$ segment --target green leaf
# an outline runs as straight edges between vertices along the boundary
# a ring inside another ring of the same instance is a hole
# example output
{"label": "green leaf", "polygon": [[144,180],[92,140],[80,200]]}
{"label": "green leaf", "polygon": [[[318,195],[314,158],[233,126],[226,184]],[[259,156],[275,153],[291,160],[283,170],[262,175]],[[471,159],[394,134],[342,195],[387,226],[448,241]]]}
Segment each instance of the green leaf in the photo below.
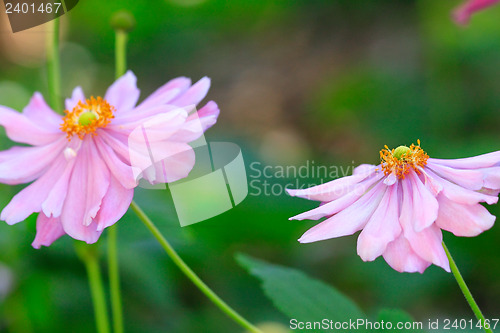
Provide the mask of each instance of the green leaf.
{"label": "green leaf", "polygon": [[[330,323],[354,322],[359,318],[366,318],[366,316],[354,302],[334,288],[318,280],[309,277],[304,273],[294,269],[268,263],[243,254],[237,254],[236,259],[241,266],[247,269],[249,273],[262,281],[262,287],[266,295],[282,313],[289,317],[291,325],[293,319],[305,323],[309,322]],[[349,332],[353,330],[348,329],[335,329],[334,332]],[[366,332],[361,326],[355,332]],[[314,328],[314,332],[321,328],[327,328],[320,326]]]}
{"label": "green leaf", "polygon": [[[396,332],[415,333],[419,333],[424,332],[422,328],[425,323],[422,323],[422,326],[413,319],[409,314],[402,310],[396,309],[384,309],[379,312],[377,320],[379,322],[384,322],[384,327],[387,328],[379,331],[384,332]],[[398,325],[405,325],[399,330],[397,325]],[[392,329],[387,326],[390,321]],[[406,330],[405,327],[409,327]]]}

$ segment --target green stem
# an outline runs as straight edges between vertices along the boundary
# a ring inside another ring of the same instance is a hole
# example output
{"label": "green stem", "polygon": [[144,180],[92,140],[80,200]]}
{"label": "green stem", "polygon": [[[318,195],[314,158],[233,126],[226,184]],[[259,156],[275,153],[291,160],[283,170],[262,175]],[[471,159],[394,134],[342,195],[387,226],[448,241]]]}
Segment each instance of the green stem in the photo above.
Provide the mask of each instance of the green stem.
{"label": "green stem", "polygon": [[458,268],[456,264],[444,242],[443,243],[443,247],[445,251],[449,261],[451,270],[464,296],[475,315],[478,320],[480,321],[485,332],[492,333],[494,332],[489,328],[485,328],[486,320],[469,289]]}
{"label": "green stem", "polygon": [[132,200],[131,207],[140,219],[150,231],[164,249],[167,254],[184,274],[223,312],[241,326],[251,332],[257,333],[261,333],[263,332],[250,323],[227,304],[212,291],[191,269],[182,259],[149,218],[139,206]]}
{"label": "green stem", "polygon": [[125,74],[127,68],[126,59],[126,46],[128,38],[127,33],[122,30],[116,30],[115,47],[115,68],[116,78],[118,78]]}
{"label": "green stem", "polygon": [[124,333],[122,306],[120,283],[119,266],[117,248],[117,225],[108,228],[108,262],[111,302],[111,306],[113,322],[113,327],[114,333]]}
{"label": "green stem", "polygon": [[56,18],[52,20],[53,28],[53,32],[47,36],[47,56],[48,78],[48,83],[49,93],[51,105],[55,111],[62,114],[63,110],[61,96],[61,85],[60,70],[59,47],[59,28],[60,18]]}
{"label": "green stem", "polygon": [[[123,314],[123,308],[122,304],[120,283],[119,266],[117,247],[117,225],[108,228],[108,260],[109,278],[111,301],[111,306],[113,322],[113,327],[114,333],[124,333]],[[116,30],[115,52],[116,78],[122,77],[126,70],[126,49],[127,35],[124,31]]]}
{"label": "green stem", "polygon": [[102,280],[102,276],[99,264],[97,247],[81,243],[77,243],[76,246],[77,253],[84,264],[87,271],[90,289],[94,308],[97,332],[100,333],[110,333],[110,329],[105,294]]}

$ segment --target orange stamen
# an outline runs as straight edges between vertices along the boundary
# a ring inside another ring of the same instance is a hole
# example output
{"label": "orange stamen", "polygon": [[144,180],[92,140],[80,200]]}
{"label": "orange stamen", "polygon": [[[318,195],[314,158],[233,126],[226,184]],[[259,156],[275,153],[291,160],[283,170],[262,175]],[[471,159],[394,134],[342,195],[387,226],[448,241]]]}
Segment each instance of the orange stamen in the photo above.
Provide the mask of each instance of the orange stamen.
{"label": "orange stamen", "polygon": [[[418,145],[416,147],[413,143],[410,147],[404,147],[403,149],[397,148],[399,151],[395,154],[396,149],[390,150],[387,146],[380,151],[381,165],[384,175],[394,174],[399,179],[404,179],[407,174],[413,169],[419,174],[420,174],[419,168],[425,166],[429,157],[420,147],[420,140],[417,140]],[[402,153],[400,152],[406,148],[406,152]]]}
{"label": "orange stamen", "polygon": [[84,104],[81,100],[71,111],[65,110],[65,116],[62,121],[64,121],[60,128],[63,131],[67,133],[68,141],[76,134],[82,140],[86,134],[96,135],[95,131],[99,128],[103,128],[107,126],[114,117],[113,113],[116,109],[108,103],[108,102],[100,97],[96,98],[92,97],[86,100]]}

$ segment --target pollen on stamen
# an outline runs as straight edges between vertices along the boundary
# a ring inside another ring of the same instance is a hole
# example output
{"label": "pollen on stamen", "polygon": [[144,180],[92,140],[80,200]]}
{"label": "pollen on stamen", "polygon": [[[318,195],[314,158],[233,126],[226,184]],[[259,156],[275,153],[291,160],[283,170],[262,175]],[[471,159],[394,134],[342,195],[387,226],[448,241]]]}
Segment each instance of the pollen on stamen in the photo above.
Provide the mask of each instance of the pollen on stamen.
{"label": "pollen on stamen", "polygon": [[63,119],[63,123],[60,128],[63,131],[67,133],[67,137],[69,142],[74,135],[76,135],[82,140],[86,134],[96,135],[96,129],[106,127],[114,117],[115,108],[112,106],[105,100],[100,97],[96,98],[92,97],[84,102],[80,101],[71,111],[65,110],[65,116]]}
{"label": "pollen on stamen", "polygon": [[405,146],[400,146],[394,149],[390,149],[386,146],[380,151],[381,167],[384,172],[384,175],[394,174],[399,179],[404,179],[407,174],[412,170],[415,170],[419,175],[420,173],[419,168],[424,167],[427,163],[427,159],[430,157],[420,148],[420,140],[417,140],[418,145],[413,144],[409,147]]}

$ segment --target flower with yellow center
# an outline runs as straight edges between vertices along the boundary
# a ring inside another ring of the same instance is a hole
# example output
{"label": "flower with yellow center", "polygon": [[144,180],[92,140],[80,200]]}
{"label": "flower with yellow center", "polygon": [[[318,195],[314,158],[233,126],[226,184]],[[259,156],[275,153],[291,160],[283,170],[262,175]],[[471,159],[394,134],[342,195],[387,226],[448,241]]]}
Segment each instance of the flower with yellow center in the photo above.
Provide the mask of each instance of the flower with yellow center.
{"label": "flower with yellow center", "polygon": [[421,149],[419,140],[417,145],[401,146],[394,149],[385,148],[380,151],[381,165],[363,164],[355,168],[352,175],[344,177],[306,189],[287,190],[288,194],[322,202],[318,207],[290,218],[297,220],[310,219],[315,220],[326,218],[307,232],[298,240],[304,244],[353,234],[360,231],[357,246],[357,252],[364,261],[372,261],[381,255],[391,267],[400,272],[424,272],[429,265],[434,264],[450,272],[450,264],[442,244],[442,230],[452,232],[455,236],[473,237],[493,226],[495,219],[481,203],[493,204],[497,202],[500,189],[500,151],[468,158],[450,160],[431,158]]}
{"label": "flower with yellow center", "polygon": [[67,133],[67,139],[70,140],[75,134],[81,139],[83,139],[85,135],[90,133],[94,136],[97,129],[106,127],[114,117],[115,108],[112,106],[105,100],[100,97],[96,98],[92,97],[86,100],[84,104],[81,100],[71,111],[66,110],[61,127],[61,130]]}
{"label": "flower with yellow center", "polygon": [[[0,105],[0,124],[9,138],[24,145],[0,152],[0,183],[15,184],[32,183],[14,197],[0,213],[0,220],[13,224],[23,221],[34,212],[38,213],[36,237],[32,245],[36,248],[49,245],[64,234],[88,243],[96,243],[104,229],[116,223],[129,208],[140,178],[153,184],[173,182],[187,176],[194,166],[195,155],[190,143],[201,137],[204,131],[216,122],[219,112],[217,104],[211,101],[197,111],[192,112],[192,106],[197,105],[205,97],[210,85],[210,79],[204,78],[192,85],[190,79],[182,77],[168,82],[138,104],[140,92],[137,87],[135,75],[129,71],[110,86],[102,97],[86,98],[81,88],[77,87],[66,101],[65,117],[56,114],[47,104],[40,93],[36,93],[21,113]],[[143,129],[154,135],[154,156],[145,135],[139,136],[130,135],[137,129]]]}
{"label": "flower with yellow center", "polygon": [[420,174],[419,168],[421,168],[425,166],[429,157],[420,147],[420,140],[417,140],[418,145],[416,147],[413,143],[410,147],[404,146],[400,146],[391,150],[386,145],[385,148],[380,151],[381,167],[384,172],[384,175],[394,174],[399,179],[404,179],[407,174],[413,169],[417,174]]}

